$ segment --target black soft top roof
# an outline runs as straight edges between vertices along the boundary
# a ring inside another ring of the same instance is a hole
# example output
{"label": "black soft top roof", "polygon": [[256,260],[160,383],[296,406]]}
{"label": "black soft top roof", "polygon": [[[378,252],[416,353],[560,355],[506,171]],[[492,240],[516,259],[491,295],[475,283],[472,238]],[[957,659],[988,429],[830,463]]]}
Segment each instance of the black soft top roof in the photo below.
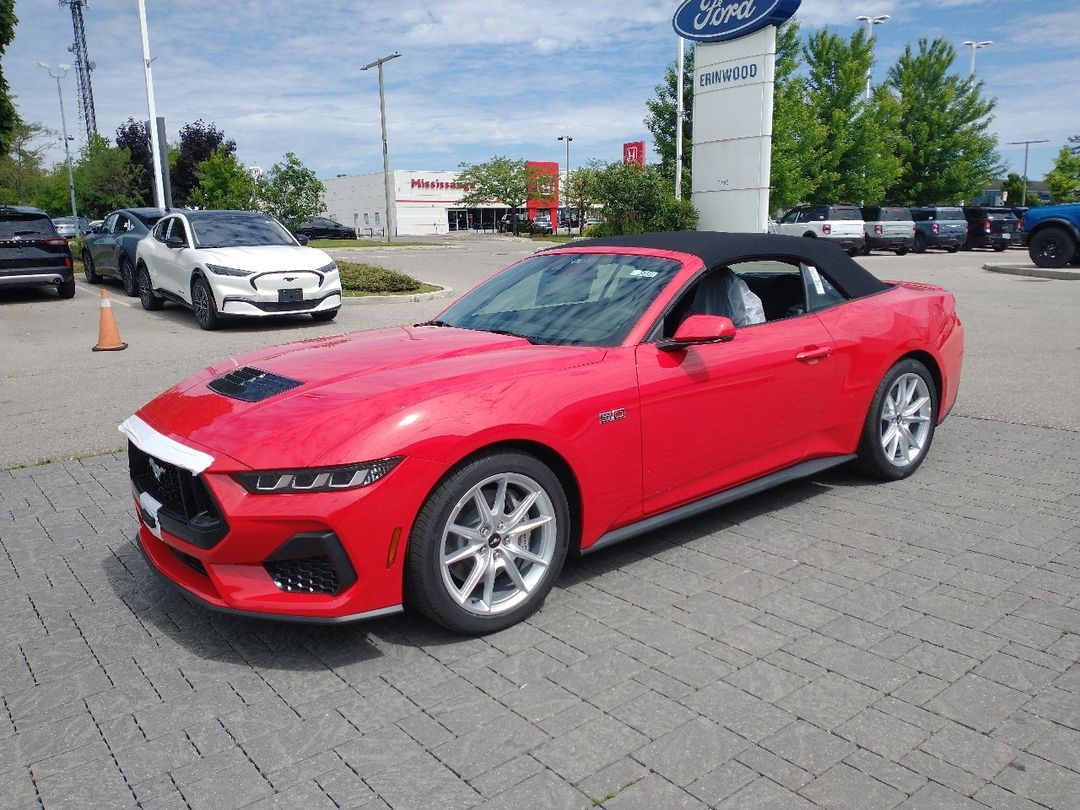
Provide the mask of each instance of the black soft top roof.
{"label": "black soft top roof", "polygon": [[856,262],[840,247],[823,240],[775,234],[732,233],[709,231],[681,231],[598,238],[575,241],[564,247],[607,247],[650,248],[685,253],[699,257],[705,266],[712,268],[743,260],[771,257],[804,261],[825,272],[833,284],[849,297],[861,297],[884,291],[889,287]]}

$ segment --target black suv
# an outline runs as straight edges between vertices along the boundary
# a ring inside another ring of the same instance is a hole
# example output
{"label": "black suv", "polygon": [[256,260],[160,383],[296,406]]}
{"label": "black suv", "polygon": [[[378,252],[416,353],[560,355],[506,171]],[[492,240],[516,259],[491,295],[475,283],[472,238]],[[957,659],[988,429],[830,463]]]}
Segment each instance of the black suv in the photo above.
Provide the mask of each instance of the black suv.
{"label": "black suv", "polygon": [[962,208],[968,224],[966,250],[981,247],[991,247],[996,251],[1003,251],[1011,245],[1018,221],[1011,209],[1006,207],[968,206]]}
{"label": "black suv", "polygon": [[75,293],[72,254],[67,240],[58,234],[52,221],[43,210],[22,206],[0,206],[0,288],[55,285],[60,298],[72,298]]}
{"label": "black suv", "polygon": [[333,239],[356,239],[356,234],[353,229],[326,217],[313,217],[308,219],[292,223],[289,230],[297,236],[304,236],[308,239],[328,238]]}

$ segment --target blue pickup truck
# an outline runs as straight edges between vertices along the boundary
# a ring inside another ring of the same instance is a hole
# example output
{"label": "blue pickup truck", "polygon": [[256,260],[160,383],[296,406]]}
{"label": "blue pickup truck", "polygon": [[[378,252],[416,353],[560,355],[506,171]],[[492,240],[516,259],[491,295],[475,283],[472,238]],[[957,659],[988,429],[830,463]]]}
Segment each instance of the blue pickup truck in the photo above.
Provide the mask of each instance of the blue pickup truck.
{"label": "blue pickup truck", "polygon": [[1061,268],[1071,263],[1075,264],[1080,263],[1080,203],[1071,203],[1032,208],[1024,213],[1023,227],[1027,236],[1029,256],[1038,267],[1051,268]]}

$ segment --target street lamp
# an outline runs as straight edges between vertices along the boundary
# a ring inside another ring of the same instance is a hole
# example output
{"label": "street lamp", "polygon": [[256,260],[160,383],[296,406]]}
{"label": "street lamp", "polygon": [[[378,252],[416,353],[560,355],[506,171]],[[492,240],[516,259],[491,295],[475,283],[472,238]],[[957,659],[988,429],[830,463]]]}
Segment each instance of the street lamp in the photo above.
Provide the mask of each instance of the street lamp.
{"label": "street lamp", "polygon": [[144,78],[147,97],[149,120],[148,124],[150,137],[154,178],[155,204],[161,210],[166,207],[164,178],[167,167],[162,167],[162,156],[160,139],[158,134],[156,110],[150,52],[145,6],[145,0],[138,0],[138,8],[144,69]]}
{"label": "street lamp", "polygon": [[1025,153],[1023,175],[1023,185],[1022,198],[1020,204],[1022,206],[1026,206],[1026,199],[1028,175],[1028,161],[1029,145],[1034,144],[1050,142],[1046,139],[1040,140],[1028,140],[1016,142],[1008,142],[1008,145],[1025,145]]}
{"label": "street lamp", "polygon": [[567,191],[569,188],[570,162],[570,144],[573,139],[572,136],[564,135],[557,138],[558,141],[565,141],[566,149],[566,161],[565,165],[566,179],[564,187],[564,198],[565,196],[568,210],[567,222],[568,236],[571,232],[570,218],[569,213],[570,203]]}
{"label": "street lamp", "polygon": [[969,76],[974,76],[975,72],[976,58],[976,54],[977,50],[993,44],[991,40],[977,41],[967,40],[962,43],[962,45],[971,47],[970,67]]}
{"label": "street lamp", "polygon": [[70,69],[70,65],[60,63],[58,67],[62,72],[58,75],[54,74],[49,64],[40,60],[37,64],[47,71],[50,76],[56,80],[62,123],[63,138],[69,182],[69,190],[72,214],[76,234],[80,233],[76,202],[71,159],[69,145],[69,138],[66,127],[66,118],[64,108],[61,85],[61,81],[67,74]]}
{"label": "street lamp", "polygon": [[[890,15],[880,15],[873,17],[863,15],[856,18],[857,21],[866,22],[868,30],[868,41],[872,41],[874,37],[874,26],[885,22],[891,19]],[[866,89],[866,100],[869,101],[871,96],[871,74],[868,70]]]}
{"label": "street lamp", "polygon": [[385,208],[385,233],[387,242],[391,242],[391,194],[389,177],[387,136],[384,91],[383,64],[395,58],[400,57],[400,53],[396,51],[390,55],[378,59],[362,67],[361,71],[366,71],[373,67],[377,67],[378,71],[382,140]]}

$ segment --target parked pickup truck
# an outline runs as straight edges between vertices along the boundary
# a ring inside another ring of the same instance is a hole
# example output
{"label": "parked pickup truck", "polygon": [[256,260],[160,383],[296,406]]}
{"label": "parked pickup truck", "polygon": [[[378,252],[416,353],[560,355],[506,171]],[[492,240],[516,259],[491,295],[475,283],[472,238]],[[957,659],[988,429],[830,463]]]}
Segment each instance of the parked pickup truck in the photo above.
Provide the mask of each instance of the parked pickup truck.
{"label": "parked pickup truck", "polygon": [[770,224],[770,232],[814,238],[821,238],[839,245],[852,255],[862,252],[864,244],[864,224],[860,210],[852,205],[835,205],[815,204],[795,207],[786,213],[779,222]]}
{"label": "parked pickup truck", "polygon": [[1027,235],[1029,256],[1038,267],[1061,268],[1070,263],[1075,264],[1080,263],[1080,203],[1072,203],[1031,208],[1024,213],[1023,226]]}

